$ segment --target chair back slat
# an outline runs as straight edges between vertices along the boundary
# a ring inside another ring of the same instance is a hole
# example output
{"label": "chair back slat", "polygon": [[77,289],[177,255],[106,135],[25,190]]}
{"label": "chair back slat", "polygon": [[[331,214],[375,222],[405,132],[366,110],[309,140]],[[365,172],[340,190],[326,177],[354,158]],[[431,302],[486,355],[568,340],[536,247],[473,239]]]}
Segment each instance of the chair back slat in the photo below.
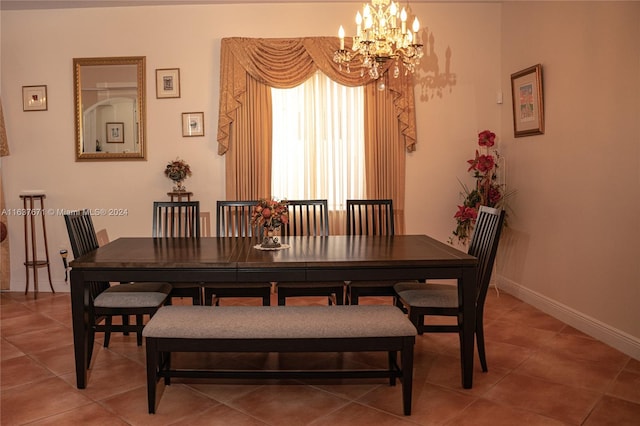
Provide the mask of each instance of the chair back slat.
{"label": "chair back slat", "polygon": [[[65,222],[74,258],[77,258],[99,248],[98,238],[90,214],[88,210],[76,211],[64,215]],[[92,301],[103,291],[110,286],[109,282],[90,282],[88,287],[90,296]]]}
{"label": "chair back slat", "polygon": [[152,237],[189,237],[200,238],[200,210],[198,201],[165,202],[157,201],[153,203],[153,216]]}
{"label": "chair back slat", "polygon": [[391,199],[356,200],[352,199],[347,201],[347,208],[346,219],[347,223],[346,230],[347,235],[395,235],[394,219],[393,204]]}
{"label": "chair back slat", "polygon": [[251,223],[251,217],[253,208],[260,202],[256,200],[224,201],[217,201],[216,232],[217,237],[252,237],[254,234],[254,227]]}
{"label": "chair back slat", "polygon": [[282,235],[291,236],[329,236],[328,202],[325,198],[321,200],[287,200],[289,216],[288,223],[282,226]]}
{"label": "chair back slat", "polygon": [[504,210],[481,206],[479,212],[468,251],[468,253],[478,258],[478,270],[477,274],[478,296],[478,306],[483,306],[490,281],[504,220],[505,212]]}

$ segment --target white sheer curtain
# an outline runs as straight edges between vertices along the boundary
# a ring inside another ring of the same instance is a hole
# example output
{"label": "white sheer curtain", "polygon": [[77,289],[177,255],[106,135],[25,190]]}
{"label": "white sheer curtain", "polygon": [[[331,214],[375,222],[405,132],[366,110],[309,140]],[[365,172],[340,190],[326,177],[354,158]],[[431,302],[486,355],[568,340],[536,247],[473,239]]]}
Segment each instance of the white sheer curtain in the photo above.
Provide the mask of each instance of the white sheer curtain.
{"label": "white sheer curtain", "polygon": [[364,116],[364,89],[360,87],[347,87],[334,82],[318,71],[314,76],[301,85],[290,89],[272,89],[273,121],[272,193],[276,198],[299,199],[328,199],[330,212],[345,210],[346,198],[365,198]]}

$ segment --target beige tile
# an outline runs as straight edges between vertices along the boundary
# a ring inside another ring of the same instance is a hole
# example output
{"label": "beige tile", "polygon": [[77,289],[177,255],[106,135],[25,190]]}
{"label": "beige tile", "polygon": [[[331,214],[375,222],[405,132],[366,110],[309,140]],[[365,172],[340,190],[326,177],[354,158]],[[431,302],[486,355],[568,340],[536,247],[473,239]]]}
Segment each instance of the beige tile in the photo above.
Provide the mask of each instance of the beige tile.
{"label": "beige tile", "polygon": [[604,396],[598,403],[592,412],[583,424],[585,426],[600,426],[604,425],[619,426],[637,426],[640,419],[640,405],[635,403],[607,396]]}
{"label": "beige tile", "polygon": [[66,411],[60,414],[51,416],[28,425],[33,426],[73,426],[80,425],[103,426],[125,426],[128,424],[116,414],[109,411],[97,403],[93,403]]}
{"label": "beige tile", "polygon": [[545,349],[564,355],[570,354],[571,358],[586,360],[605,363],[621,369],[627,364],[629,357],[608,345],[587,336],[582,336],[574,334],[568,334],[560,333],[547,342]]}
{"label": "beige tile", "polygon": [[609,388],[620,371],[621,367],[604,362],[600,362],[581,359],[576,359],[566,354],[560,354],[553,352],[539,351],[523,363],[517,370],[518,373],[533,376],[553,382],[575,387],[583,388],[602,393]]}
{"label": "beige tile", "polygon": [[[141,386],[146,385],[146,368],[142,365],[125,358],[121,358],[120,360],[108,366],[95,366],[89,370],[87,386],[82,393],[96,402],[123,393]],[[75,372],[59,376],[70,383],[75,386]]]}
{"label": "beige tile", "polygon": [[128,423],[135,426],[160,425],[167,425],[176,423],[189,424],[188,419],[196,417],[209,408],[219,404],[181,384],[174,384],[165,387],[161,385],[161,394],[156,402],[156,414],[148,414],[147,386],[141,386],[102,401],[103,405],[109,410],[116,413]]}
{"label": "beige tile", "polygon": [[[266,426],[267,424],[256,419],[244,413],[221,404],[208,409],[195,417],[189,418],[188,422],[189,426]],[[184,424],[184,422],[178,422],[174,425]]]}
{"label": "beige tile", "polygon": [[52,377],[46,379],[3,390],[0,396],[0,404],[2,408],[0,421],[1,425],[19,425],[62,413],[92,402],[79,390],[57,377]]}
{"label": "beige tile", "polygon": [[[102,333],[97,334],[87,390],[76,390],[71,334],[69,294],[40,293],[35,300],[32,294],[0,293],[1,379],[2,424],[48,424],[215,425],[357,425],[361,424],[398,425],[513,425],[602,424],[629,425],[638,423],[640,361],[633,359],[567,325],[558,329],[554,320],[506,293],[490,291],[487,298],[485,317],[486,343],[489,372],[482,374],[476,354],[473,390],[462,389],[458,338],[456,334],[427,334],[417,337],[414,362],[413,415],[408,417],[402,415],[401,386],[390,387],[385,380],[197,380],[175,379],[158,401],[158,414],[149,415],[147,411],[145,348],[136,346],[135,335],[113,334],[110,348],[102,348]],[[376,368],[386,366],[386,355],[378,353],[340,354],[176,354],[173,361],[204,368]],[[294,298],[290,304],[305,305],[325,305],[325,298]],[[258,299],[225,299],[223,304],[259,305]],[[381,298],[370,298],[362,303],[391,303]]]}
{"label": "beige tile", "polygon": [[524,410],[498,404],[494,402],[484,399],[478,399],[463,411],[458,413],[454,418],[444,424],[446,425],[457,426],[512,426],[516,425],[537,426],[564,426],[566,423],[541,415]]}
{"label": "beige tile", "polygon": [[74,354],[73,344],[68,344],[68,345],[48,350],[32,353],[31,352],[31,357],[57,375],[61,375],[71,373],[75,371]]}
{"label": "beige tile", "polygon": [[632,371],[624,370],[617,377],[607,394],[639,404],[640,404],[640,373]]}
{"label": "beige tile", "polygon": [[[440,424],[454,417],[472,403],[476,399],[471,396],[435,385],[415,383],[412,401],[412,412],[410,420],[421,424]],[[387,386],[381,387],[359,399],[358,402],[398,416],[403,416],[401,386],[397,385],[394,389]]]}
{"label": "beige tile", "polygon": [[317,389],[301,385],[275,385],[261,387],[227,403],[231,407],[246,413],[253,417],[270,424],[276,424],[281,426],[306,424],[329,412],[335,411],[347,405],[348,401]]}
{"label": "beige tile", "polygon": [[416,424],[414,420],[413,416],[404,416],[400,415],[396,416],[383,412],[381,412],[376,409],[355,403],[351,403],[343,407],[320,417],[316,420],[306,424],[310,426],[348,426],[365,425],[388,426],[408,426]]}
{"label": "beige tile", "polygon": [[25,355],[23,352],[3,338],[0,338],[0,360],[4,361],[5,360]]}
{"label": "beige tile", "polygon": [[24,352],[28,353],[39,352],[53,349],[68,345],[73,342],[73,335],[71,329],[62,326],[57,323],[52,323],[48,320],[49,323],[46,328],[41,328],[33,330],[26,328],[30,331],[14,334],[7,335],[6,339],[11,343]]}
{"label": "beige tile", "polygon": [[12,358],[0,362],[0,369],[1,373],[0,377],[1,389],[3,390],[25,384],[42,380],[48,378],[53,377],[53,373],[24,354],[23,356]]}
{"label": "beige tile", "polygon": [[486,398],[496,403],[508,406],[517,409],[529,411],[571,424],[579,424],[585,419],[600,396],[599,393],[555,383],[540,379],[513,373],[506,377],[485,394]]}

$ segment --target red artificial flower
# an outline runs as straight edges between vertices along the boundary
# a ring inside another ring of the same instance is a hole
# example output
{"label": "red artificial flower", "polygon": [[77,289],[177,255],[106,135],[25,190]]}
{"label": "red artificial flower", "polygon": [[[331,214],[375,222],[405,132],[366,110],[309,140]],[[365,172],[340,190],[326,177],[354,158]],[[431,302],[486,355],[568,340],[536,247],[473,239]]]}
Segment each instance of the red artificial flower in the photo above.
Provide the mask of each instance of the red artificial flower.
{"label": "red artificial flower", "polygon": [[478,157],[477,158],[476,169],[482,173],[486,173],[492,170],[495,164],[495,161],[493,156],[489,155],[482,155]]}
{"label": "red artificial flower", "polygon": [[455,213],[454,218],[458,219],[459,221],[476,220],[477,218],[477,212],[474,208],[461,205],[463,206],[458,206],[459,211]]}
{"label": "red artificial flower", "polygon": [[494,206],[502,199],[502,195],[500,190],[498,187],[492,186],[491,186],[488,192],[488,201],[490,205],[490,206]]}
{"label": "red artificial flower", "polygon": [[496,134],[488,130],[486,130],[481,132],[478,135],[478,144],[481,146],[490,147],[494,146]]}

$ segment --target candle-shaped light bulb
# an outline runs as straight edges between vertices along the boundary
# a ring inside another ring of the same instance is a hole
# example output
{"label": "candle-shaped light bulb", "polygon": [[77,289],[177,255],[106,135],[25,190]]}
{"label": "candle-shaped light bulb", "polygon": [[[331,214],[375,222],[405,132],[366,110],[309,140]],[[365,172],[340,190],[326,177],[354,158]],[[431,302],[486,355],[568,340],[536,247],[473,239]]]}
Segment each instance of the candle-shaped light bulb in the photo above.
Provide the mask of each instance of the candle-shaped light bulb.
{"label": "candle-shaped light bulb", "polygon": [[407,14],[405,9],[403,8],[401,11],[400,18],[401,16],[401,27],[403,35],[405,32],[406,34],[406,26]]}
{"label": "candle-shaped light bulb", "polygon": [[371,12],[368,4],[364,6],[363,12],[363,16],[365,19],[366,21],[366,18],[370,18],[371,16]]}
{"label": "candle-shaped light bulb", "polygon": [[344,50],[344,42],[345,32],[343,27],[342,24],[339,28],[339,32],[338,33],[340,41],[340,50]]}
{"label": "candle-shaped light bulb", "polygon": [[407,31],[407,40],[410,45],[413,41],[413,35],[411,31],[409,31],[411,30]]}
{"label": "candle-shaped light bulb", "polygon": [[418,33],[419,29],[420,29],[420,25],[419,21],[417,17],[416,16],[413,22],[412,27],[414,33]]}
{"label": "candle-shaped light bulb", "polygon": [[359,11],[358,11],[356,16],[355,21],[357,25],[357,34],[358,38],[361,34],[362,28],[362,17]]}
{"label": "candle-shaped light bulb", "polygon": [[397,16],[397,7],[395,3],[396,2],[392,2],[389,10],[391,18],[391,24],[392,28],[396,28],[397,26],[397,20],[396,22]]}

